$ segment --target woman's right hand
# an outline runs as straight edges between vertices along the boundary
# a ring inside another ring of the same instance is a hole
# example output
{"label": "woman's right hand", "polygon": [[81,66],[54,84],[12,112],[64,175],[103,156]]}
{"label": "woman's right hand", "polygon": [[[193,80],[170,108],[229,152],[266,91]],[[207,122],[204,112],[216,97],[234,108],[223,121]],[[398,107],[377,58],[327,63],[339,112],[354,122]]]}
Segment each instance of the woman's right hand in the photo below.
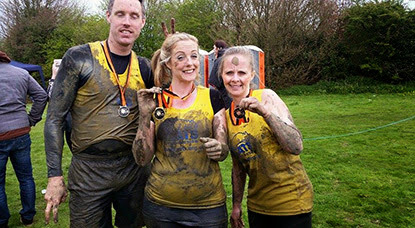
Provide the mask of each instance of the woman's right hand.
{"label": "woman's right hand", "polygon": [[156,108],[156,104],[155,95],[161,93],[162,89],[159,87],[153,87],[149,89],[140,89],[137,93],[137,98],[140,114],[141,115],[151,115],[155,108]]}
{"label": "woman's right hand", "polygon": [[232,213],[230,219],[231,227],[234,228],[243,228],[244,226],[244,224],[242,218],[242,209],[239,207],[233,207]]}

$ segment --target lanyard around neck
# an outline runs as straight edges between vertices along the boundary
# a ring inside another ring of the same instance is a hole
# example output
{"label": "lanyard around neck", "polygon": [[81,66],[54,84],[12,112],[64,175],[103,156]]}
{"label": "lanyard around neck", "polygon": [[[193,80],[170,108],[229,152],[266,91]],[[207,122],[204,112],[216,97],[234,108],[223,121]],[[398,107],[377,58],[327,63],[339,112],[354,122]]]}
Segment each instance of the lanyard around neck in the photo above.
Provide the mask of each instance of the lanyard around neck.
{"label": "lanyard around neck", "polygon": [[110,54],[110,52],[108,44],[108,40],[105,40],[104,45],[104,51],[107,61],[108,62],[112,72],[115,74],[116,81],[120,91],[121,97],[122,106],[126,106],[125,92],[129,82],[130,76],[131,70],[130,72],[132,60],[132,55],[131,53],[129,64],[128,66],[127,77],[125,85],[123,86],[120,85],[119,77],[114,67]]}

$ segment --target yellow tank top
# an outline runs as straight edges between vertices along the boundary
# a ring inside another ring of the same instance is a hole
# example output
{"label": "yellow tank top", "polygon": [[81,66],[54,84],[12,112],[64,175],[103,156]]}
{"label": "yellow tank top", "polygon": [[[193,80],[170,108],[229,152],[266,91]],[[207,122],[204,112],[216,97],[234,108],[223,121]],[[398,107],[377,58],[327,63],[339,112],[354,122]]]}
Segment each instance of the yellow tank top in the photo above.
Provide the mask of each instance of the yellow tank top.
{"label": "yellow tank top", "polygon": [[202,144],[199,140],[200,137],[213,137],[212,130],[214,112],[211,105],[209,89],[199,86],[197,88],[197,96],[194,102],[190,107],[183,109],[169,108],[165,109],[165,116],[160,121],[154,117],[156,133],[156,146],[155,157],[152,163],[151,173],[146,188],[146,194],[149,199],[154,202],[165,206],[190,209],[210,208],[220,206],[225,203],[226,197],[218,162],[208,158]]}
{"label": "yellow tank top", "polygon": [[[293,215],[310,212],[313,205],[313,190],[312,185],[307,175],[300,158],[298,155],[293,155],[283,151],[279,146],[271,130],[263,118],[258,114],[247,111],[245,111],[249,121],[236,126],[232,124],[228,108],[226,114],[228,129],[228,138],[231,152],[238,157],[249,176],[247,203],[248,209],[255,212],[263,214],[283,216],[288,215]],[[257,98],[261,103],[263,90],[254,90],[252,96]]]}

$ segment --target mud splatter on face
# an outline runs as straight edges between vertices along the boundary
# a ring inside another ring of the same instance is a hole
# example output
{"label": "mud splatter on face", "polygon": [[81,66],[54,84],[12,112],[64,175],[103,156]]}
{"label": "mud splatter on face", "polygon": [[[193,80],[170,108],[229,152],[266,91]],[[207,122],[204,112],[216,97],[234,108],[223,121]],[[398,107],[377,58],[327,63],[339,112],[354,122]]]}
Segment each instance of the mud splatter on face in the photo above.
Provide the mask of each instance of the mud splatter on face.
{"label": "mud splatter on face", "polygon": [[231,61],[231,63],[237,66],[239,65],[239,58],[237,57],[233,57]]}

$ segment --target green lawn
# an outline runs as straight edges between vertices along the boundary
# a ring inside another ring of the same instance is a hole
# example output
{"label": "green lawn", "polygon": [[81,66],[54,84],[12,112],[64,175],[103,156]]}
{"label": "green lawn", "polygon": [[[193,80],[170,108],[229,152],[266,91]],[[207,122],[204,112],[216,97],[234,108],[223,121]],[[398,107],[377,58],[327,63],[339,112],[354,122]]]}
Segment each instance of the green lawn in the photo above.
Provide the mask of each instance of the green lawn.
{"label": "green lawn", "polygon": [[[415,92],[409,92],[398,94],[305,95],[301,96],[287,95],[281,97],[290,109],[296,124],[303,133],[304,141],[304,150],[301,155],[304,165],[313,184],[315,193],[313,217],[313,227],[415,227],[415,118],[401,122],[396,122],[404,119],[415,116]],[[32,158],[37,194],[37,213],[33,227],[68,227],[69,214],[67,202],[60,207],[59,224],[44,225],[44,212],[45,204],[40,190],[46,188],[47,181],[43,139],[43,121],[32,129]],[[12,217],[9,222],[10,227],[21,227],[19,220],[20,200],[17,180],[9,161],[7,169],[6,190]],[[227,202],[230,215],[231,201],[231,160],[229,156],[221,165],[225,186],[228,196]],[[71,155],[65,147],[64,168],[66,174]],[[356,133],[345,137],[348,133]],[[245,211],[245,220],[247,224]]]}

